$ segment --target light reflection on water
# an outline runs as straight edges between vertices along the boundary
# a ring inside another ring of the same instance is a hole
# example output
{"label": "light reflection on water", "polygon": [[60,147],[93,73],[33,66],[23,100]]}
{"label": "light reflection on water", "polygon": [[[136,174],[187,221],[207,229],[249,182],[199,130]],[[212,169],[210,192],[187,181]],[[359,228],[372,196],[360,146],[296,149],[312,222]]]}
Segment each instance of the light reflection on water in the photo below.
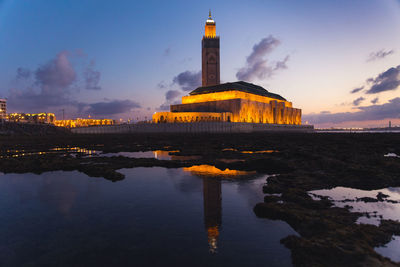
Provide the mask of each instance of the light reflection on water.
{"label": "light reflection on water", "polygon": [[[375,190],[364,190],[342,187],[336,187],[331,189],[317,190],[311,191],[309,192],[314,199],[319,199],[319,196],[326,196],[333,200],[334,205],[338,207],[344,207],[347,205],[351,207],[354,212],[368,213],[368,216],[363,216],[358,219],[356,223],[373,224],[379,226],[381,218],[400,221],[400,187],[392,187]],[[391,258],[394,261],[400,261],[400,254],[397,252],[400,251],[400,237],[397,237],[384,247],[375,248],[376,251],[384,256]],[[364,201],[360,198],[372,198],[377,200],[377,195],[381,193],[389,196],[381,199],[383,201],[367,202]]]}
{"label": "light reflection on water", "polygon": [[115,183],[99,178],[91,178],[79,172],[49,172],[41,175],[29,174],[4,174],[0,180],[0,262],[4,265],[33,265],[98,266],[259,266],[291,266],[290,252],[279,243],[280,239],[290,234],[296,234],[285,222],[257,218],[252,211],[255,204],[263,200],[262,185],[265,181],[265,177],[247,180],[229,181],[203,176],[199,177],[182,169],[167,169],[166,168],[137,168],[119,170],[127,176],[123,181]]}
{"label": "light reflection on water", "polygon": [[154,158],[160,160],[194,160],[202,158],[199,156],[188,156],[174,155],[173,153],[179,152],[178,150],[176,151],[154,150],[156,151],[145,151],[129,152],[125,152],[107,153],[99,154],[98,156],[102,157],[106,157],[121,156],[131,158]]}
{"label": "light reflection on water", "polygon": [[24,157],[37,155],[58,154],[62,155],[64,153],[71,153],[69,154],[76,157],[76,153],[79,153],[84,154],[89,156],[100,153],[100,151],[92,150],[84,148],[76,147],[57,147],[44,151],[29,151],[21,149],[22,150],[8,150],[6,151],[7,155],[3,156],[0,156],[0,160],[2,158],[11,158]]}
{"label": "light reflection on water", "polygon": [[400,156],[396,155],[398,154],[392,153],[388,153],[383,156],[385,157],[393,157],[400,158]]}
{"label": "light reflection on water", "polygon": [[399,251],[400,247],[400,236],[395,236],[391,242],[382,247],[375,248],[375,251],[379,253],[384,256],[389,258],[396,262],[400,262],[400,255]]}
{"label": "light reflection on water", "polygon": [[[326,196],[334,200],[335,206],[342,207],[347,205],[352,207],[352,211],[365,213],[366,212],[372,215],[376,213],[376,215],[380,215],[385,219],[390,219],[400,221],[400,203],[392,203],[389,201],[400,202],[400,188],[393,187],[376,190],[364,190],[342,187],[336,187],[332,189],[328,189],[311,191],[309,193],[322,196]],[[367,197],[376,199],[379,192],[389,196],[383,200],[385,201],[367,202],[363,201],[360,199],[357,202],[357,198],[364,198]],[[369,223],[379,225],[380,217],[370,217],[372,218],[361,217],[358,223]],[[343,201],[347,199],[352,201]],[[313,197],[317,199],[319,197]]]}
{"label": "light reflection on water", "polygon": [[227,168],[223,170],[219,169],[214,166],[210,165],[193,165],[195,166],[187,167],[183,168],[184,171],[189,172],[195,175],[204,176],[214,176],[231,178],[235,177],[247,176],[256,174],[256,172],[254,171],[249,171],[231,170]]}
{"label": "light reflection on water", "polygon": [[274,150],[261,150],[259,151],[241,151],[241,153],[246,154],[258,154],[271,153],[275,153],[280,151]]}

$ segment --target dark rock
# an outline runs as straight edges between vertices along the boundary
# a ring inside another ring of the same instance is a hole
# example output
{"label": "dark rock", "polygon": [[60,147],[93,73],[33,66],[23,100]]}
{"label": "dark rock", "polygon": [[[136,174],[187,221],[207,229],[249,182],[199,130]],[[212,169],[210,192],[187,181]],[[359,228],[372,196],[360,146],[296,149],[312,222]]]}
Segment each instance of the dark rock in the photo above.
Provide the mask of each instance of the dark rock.
{"label": "dark rock", "polygon": [[390,196],[382,193],[383,192],[378,192],[377,197],[378,201],[384,201],[384,199],[389,197]]}
{"label": "dark rock", "polygon": [[378,199],[373,198],[369,197],[364,197],[360,198],[356,198],[357,201],[368,202],[378,202]]}
{"label": "dark rock", "polygon": [[[364,214],[350,212],[350,205],[343,208],[332,207],[332,203],[327,197],[315,201],[308,195],[308,191],[341,186],[368,190],[400,186],[400,160],[388,160],[382,156],[390,151],[400,154],[400,135],[387,133],[371,134],[330,134],[318,133],[314,134],[284,133],[275,134],[265,133],[241,134],[133,134],[77,135],[60,133],[51,135],[43,134],[39,136],[22,134],[16,135],[0,136],[0,156],[8,156],[7,150],[46,151],[54,147],[79,147],[106,152],[164,150],[177,151],[175,155],[201,156],[195,159],[186,161],[172,161],[152,159],[135,159],[122,157],[104,158],[92,158],[46,155],[17,158],[1,158],[0,163],[0,172],[28,172],[41,173],[47,171],[63,170],[68,171],[77,170],[93,177],[102,177],[115,181],[123,179],[123,175],[117,171],[122,168],[151,167],[179,168],[203,164],[214,165],[221,169],[229,168],[233,170],[256,171],[263,174],[281,174],[270,178],[262,189],[266,193],[281,193],[281,196],[269,196],[254,207],[255,214],[260,217],[285,221],[300,235],[283,238],[282,243],[291,250],[293,263],[297,266],[396,266],[390,260],[381,256],[374,251],[374,247],[385,244],[390,241],[393,234],[400,234],[398,222],[382,220],[380,226],[356,224],[356,220]],[[385,201],[395,204],[383,194],[378,194],[376,199],[372,198],[359,199],[361,201]],[[279,150],[279,153],[244,154],[239,151],[272,150]],[[220,162],[219,158],[241,160],[233,162]],[[226,148],[234,148],[229,151],[222,151]]]}

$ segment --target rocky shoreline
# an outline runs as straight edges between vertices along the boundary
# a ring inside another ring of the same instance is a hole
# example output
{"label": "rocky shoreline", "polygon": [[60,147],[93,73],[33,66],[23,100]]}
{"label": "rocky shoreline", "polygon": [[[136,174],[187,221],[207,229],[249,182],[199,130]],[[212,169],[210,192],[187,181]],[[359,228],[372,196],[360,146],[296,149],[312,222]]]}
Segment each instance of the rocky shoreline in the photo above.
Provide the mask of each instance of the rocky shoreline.
{"label": "rocky shoreline", "polygon": [[[124,179],[124,175],[117,171],[123,168],[158,166],[168,168],[189,167],[195,165],[211,165],[223,170],[255,171],[265,174],[279,174],[275,176],[269,176],[266,186],[260,188],[266,195],[264,201],[254,207],[255,214],[260,217],[286,221],[300,236],[288,236],[280,241],[292,251],[292,262],[296,266],[400,266],[375,252],[373,248],[388,243],[394,235],[400,235],[400,222],[382,219],[379,226],[354,223],[363,214],[352,212],[347,208],[333,207],[332,201],[326,198],[319,200],[313,200],[307,191],[343,186],[368,190],[400,186],[400,158],[383,157],[388,153],[400,154],[400,134],[391,133],[343,133],[339,134],[321,133],[286,133],[268,134],[221,134],[187,135],[183,134],[145,135],[82,135],[0,136],[0,172],[7,173],[41,172],[61,170],[68,171],[77,170],[93,177],[103,177],[112,181]],[[131,158],[122,156],[106,157],[89,157],[83,152],[76,151],[72,154],[66,148],[76,147],[107,153],[149,151],[170,151],[171,159],[163,160],[152,158]],[[58,147],[57,153],[49,153]]]}

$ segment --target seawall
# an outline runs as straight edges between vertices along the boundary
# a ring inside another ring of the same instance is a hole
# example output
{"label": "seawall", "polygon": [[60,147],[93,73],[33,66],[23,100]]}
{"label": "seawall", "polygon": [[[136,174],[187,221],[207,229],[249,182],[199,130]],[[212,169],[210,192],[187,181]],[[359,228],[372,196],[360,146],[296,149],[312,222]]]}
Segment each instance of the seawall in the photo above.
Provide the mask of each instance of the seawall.
{"label": "seawall", "polygon": [[96,126],[75,128],[71,129],[72,132],[78,134],[107,134],[130,133],[241,133],[264,132],[313,132],[315,128],[311,125],[292,125],[272,124],[250,123],[219,122],[218,122],[199,122],[195,123],[155,123],[133,124],[110,125]]}

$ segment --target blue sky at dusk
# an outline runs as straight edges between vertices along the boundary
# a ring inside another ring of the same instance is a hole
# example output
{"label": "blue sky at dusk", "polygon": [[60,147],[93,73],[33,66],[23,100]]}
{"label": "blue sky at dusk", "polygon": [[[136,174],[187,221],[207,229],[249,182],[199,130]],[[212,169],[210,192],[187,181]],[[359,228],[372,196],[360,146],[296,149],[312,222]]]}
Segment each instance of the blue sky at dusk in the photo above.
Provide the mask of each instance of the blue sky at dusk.
{"label": "blue sky at dusk", "polygon": [[[198,86],[201,67],[201,39],[204,32],[204,24],[210,8],[221,40],[221,81],[226,82],[241,79],[260,85],[272,92],[282,95],[303,111],[303,121],[322,126],[384,126],[390,118],[395,125],[400,123],[400,0],[271,1],[114,1],[92,0],[68,1],[34,0],[0,0],[0,96],[8,99],[8,112],[52,112],[60,117],[64,108],[67,117],[130,118],[150,118],[153,113],[179,101],[181,96],[186,95]],[[257,56],[263,66],[255,66],[245,60],[251,55]]]}

